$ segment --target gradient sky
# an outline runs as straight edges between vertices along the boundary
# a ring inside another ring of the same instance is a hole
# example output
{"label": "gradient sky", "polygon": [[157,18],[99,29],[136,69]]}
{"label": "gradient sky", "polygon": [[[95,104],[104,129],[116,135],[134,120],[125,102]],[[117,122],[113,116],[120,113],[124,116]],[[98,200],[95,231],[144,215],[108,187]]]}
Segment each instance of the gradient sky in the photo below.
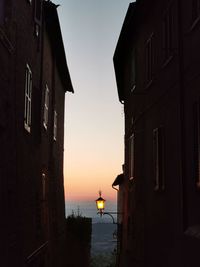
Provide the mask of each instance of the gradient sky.
{"label": "gradient sky", "polygon": [[101,189],[103,193],[103,197],[108,200],[115,199],[116,195],[116,191],[111,186],[116,176],[122,172],[122,166],[124,158],[124,150],[123,146],[124,134],[123,108],[118,99],[116,83],[114,74],[113,61],[113,55],[130,0],[54,0],[54,3],[62,5],[58,8],[59,16],[68,65],[75,93],[74,94],[66,93],[65,127],[64,173],[65,185],[65,192],[66,200],[95,200],[98,196],[98,190]]}

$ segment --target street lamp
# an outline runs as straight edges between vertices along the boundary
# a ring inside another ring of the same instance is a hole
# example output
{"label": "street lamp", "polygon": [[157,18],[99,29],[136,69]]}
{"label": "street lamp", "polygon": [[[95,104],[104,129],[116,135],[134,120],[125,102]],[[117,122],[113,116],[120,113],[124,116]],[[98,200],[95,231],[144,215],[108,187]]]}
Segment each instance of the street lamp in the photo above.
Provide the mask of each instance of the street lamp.
{"label": "street lamp", "polygon": [[115,251],[117,259],[118,259],[117,261],[119,261],[119,254],[120,256],[119,252],[121,239],[121,233],[122,225],[120,223],[116,222],[115,223],[115,219],[113,215],[114,214],[122,214],[122,212],[104,212],[105,206],[105,202],[106,200],[101,197],[102,193],[103,192],[99,191],[99,197],[96,201],[97,210],[98,210],[97,214],[100,214],[101,218],[103,214],[104,215],[107,215],[111,217],[113,222],[113,224],[117,225],[117,229],[115,230],[113,234],[113,238],[115,239],[117,243],[117,247]]}
{"label": "street lamp", "polygon": [[100,211],[98,212],[100,215],[101,217],[103,215],[105,206],[105,202],[106,200],[101,197],[102,192],[100,190],[99,193],[99,198],[97,199],[96,200],[97,211],[98,210]]}
{"label": "street lamp", "polygon": [[101,197],[102,193],[103,192],[99,191],[99,197],[100,198],[96,199],[96,203],[97,209],[98,210],[97,214],[100,214],[101,218],[103,214],[104,215],[107,215],[111,217],[113,221],[113,224],[117,224],[119,223],[115,222],[115,220],[112,214],[120,214],[117,212],[104,212],[105,206],[105,202],[106,200]]}

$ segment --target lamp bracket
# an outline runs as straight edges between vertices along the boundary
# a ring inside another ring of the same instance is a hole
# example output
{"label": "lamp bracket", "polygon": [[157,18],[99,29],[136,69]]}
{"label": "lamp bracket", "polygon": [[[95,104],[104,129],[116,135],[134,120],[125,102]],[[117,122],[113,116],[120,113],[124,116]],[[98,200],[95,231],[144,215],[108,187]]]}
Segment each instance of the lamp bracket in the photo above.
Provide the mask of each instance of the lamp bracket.
{"label": "lamp bracket", "polygon": [[113,224],[117,224],[118,225],[117,221],[116,223],[115,220],[115,219],[113,215],[111,214],[123,214],[120,212],[107,212],[101,211],[96,214],[100,214],[102,216],[103,215],[107,215],[111,217],[113,222]]}

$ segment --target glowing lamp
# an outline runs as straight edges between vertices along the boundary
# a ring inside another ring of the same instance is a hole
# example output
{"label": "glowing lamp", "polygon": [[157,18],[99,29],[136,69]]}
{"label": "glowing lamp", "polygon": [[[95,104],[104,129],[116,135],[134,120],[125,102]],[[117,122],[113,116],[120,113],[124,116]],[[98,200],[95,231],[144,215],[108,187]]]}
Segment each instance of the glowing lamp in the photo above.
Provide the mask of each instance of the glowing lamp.
{"label": "glowing lamp", "polygon": [[106,200],[101,197],[101,191],[99,191],[99,197],[100,198],[96,199],[96,203],[97,209],[99,212],[101,216],[102,216],[104,208],[105,208],[105,202]]}

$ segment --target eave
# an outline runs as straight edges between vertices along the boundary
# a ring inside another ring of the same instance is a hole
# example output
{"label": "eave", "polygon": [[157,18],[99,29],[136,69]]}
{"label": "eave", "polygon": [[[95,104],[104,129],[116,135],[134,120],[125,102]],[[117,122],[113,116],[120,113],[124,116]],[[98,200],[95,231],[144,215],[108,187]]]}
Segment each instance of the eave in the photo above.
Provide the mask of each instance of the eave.
{"label": "eave", "polygon": [[55,54],[58,71],[60,75],[61,80],[64,87],[65,93],[66,91],[74,93],[72,92],[74,92],[68,67],[65,52],[62,36],[59,20],[57,10],[57,6],[50,1],[45,1],[44,4],[44,12],[46,29],[52,46],[53,51]]}

